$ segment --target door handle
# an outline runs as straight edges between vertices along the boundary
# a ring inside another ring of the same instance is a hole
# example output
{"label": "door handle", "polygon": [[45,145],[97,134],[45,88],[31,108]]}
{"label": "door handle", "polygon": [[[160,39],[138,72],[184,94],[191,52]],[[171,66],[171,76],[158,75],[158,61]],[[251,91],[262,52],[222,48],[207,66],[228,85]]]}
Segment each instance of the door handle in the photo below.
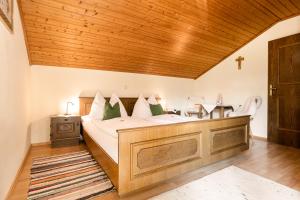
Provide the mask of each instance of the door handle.
{"label": "door handle", "polygon": [[273,93],[277,91],[277,89],[275,86],[274,88],[272,84],[270,84],[269,89],[269,95],[272,96],[275,94]]}

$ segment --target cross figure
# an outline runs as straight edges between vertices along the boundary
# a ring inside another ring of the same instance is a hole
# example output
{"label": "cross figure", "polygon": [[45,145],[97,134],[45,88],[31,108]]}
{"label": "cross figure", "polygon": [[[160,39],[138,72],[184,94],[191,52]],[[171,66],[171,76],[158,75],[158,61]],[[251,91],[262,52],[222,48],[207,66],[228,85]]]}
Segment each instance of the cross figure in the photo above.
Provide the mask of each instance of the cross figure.
{"label": "cross figure", "polygon": [[238,63],[238,70],[242,69],[241,68],[241,64],[243,60],[244,62],[244,57],[240,56],[234,61],[237,61]]}

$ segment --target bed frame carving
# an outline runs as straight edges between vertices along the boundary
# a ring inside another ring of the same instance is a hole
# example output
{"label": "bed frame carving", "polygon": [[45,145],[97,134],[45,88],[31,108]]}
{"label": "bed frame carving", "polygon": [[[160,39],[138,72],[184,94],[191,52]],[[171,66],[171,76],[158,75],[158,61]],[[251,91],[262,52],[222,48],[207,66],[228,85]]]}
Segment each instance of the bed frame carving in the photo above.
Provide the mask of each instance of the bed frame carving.
{"label": "bed frame carving", "polygon": [[172,165],[181,163],[192,159],[201,158],[201,148],[200,150],[201,136],[199,132],[195,134],[189,134],[182,136],[172,137],[164,139],[156,140],[136,143],[131,145],[131,157],[133,158],[132,162],[131,169],[132,178],[146,173],[150,173],[154,172],[163,168],[171,167]]}
{"label": "bed frame carving", "polygon": [[238,146],[242,146],[247,144],[247,133],[245,129],[247,127],[244,125],[240,126],[231,128],[229,127],[225,129],[215,129],[211,130],[211,154],[213,154],[233,148],[237,147]]}
{"label": "bed frame carving", "polygon": [[[157,146],[152,146],[154,145],[150,143],[151,147],[145,148],[142,149],[138,151],[137,156],[137,160],[136,164],[139,169],[145,169],[153,167],[157,168],[160,166],[164,166],[171,163],[175,162],[175,164],[178,159],[185,159],[189,156],[194,156],[197,152],[198,148],[199,148],[197,144],[199,142],[195,139],[188,139],[190,140],[185,140]],[[133,155],[135,154],[133,151]]]}
{"label": "bed frame carving", "polygon": [[[237,154],[249,148],[249,126],[250,116],[237,117],[209,120],[205,120],[194,122],[188,122],[166,125],[118,130],[119,154],[119,159],[118,164],[114,162],[106,152],[84,131],[84,138],[89,150],[104,169],[116,187],[120,196],[124,196],[141,189],[150,187],[158,183],[201,167]],[[89,113],[93,97],[80,98],[80,114],[85,115]],[[137,98],[120,98],[130,116]]]}

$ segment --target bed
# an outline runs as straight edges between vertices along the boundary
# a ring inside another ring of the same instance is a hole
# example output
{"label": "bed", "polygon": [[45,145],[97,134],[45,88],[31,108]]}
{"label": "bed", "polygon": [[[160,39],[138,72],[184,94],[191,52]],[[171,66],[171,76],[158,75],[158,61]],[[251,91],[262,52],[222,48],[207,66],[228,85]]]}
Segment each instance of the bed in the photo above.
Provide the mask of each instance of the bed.
{"label": "bed", "polygon": [[[94,122],[87,117],[82,117],[83,129],[83,136],[88,149],[103,168],[116,188],[120,196],[124,196],[139,190],[150,187],[161,182],[209,164],[229,157],[237,154],[249,148],[249,126],[250,116],[245,116],[208,120],[183,120],[177,116],[167,115],[150,119],[142,120],[127,118],[111,120],[105,124],[98,122]],[[80,114],[84,116],[88,114],[90,110],[94,97],[80,97]],[[129,115],[131,115],[135,103],[138,98],[120,98]]]}

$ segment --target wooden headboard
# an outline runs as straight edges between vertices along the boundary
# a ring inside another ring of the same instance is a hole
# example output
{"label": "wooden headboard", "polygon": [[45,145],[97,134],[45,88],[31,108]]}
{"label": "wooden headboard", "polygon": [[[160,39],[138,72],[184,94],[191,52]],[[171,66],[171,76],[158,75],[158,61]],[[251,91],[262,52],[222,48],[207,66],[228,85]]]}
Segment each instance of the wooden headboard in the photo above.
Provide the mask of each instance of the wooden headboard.
{"label": "wooden headboard", "polygon": [[[80,114],[81,116],[88,115],[90,111],[94,98],[95,97],[79,97],[80,101]],[[133,111],[134,106],[138,98],[134,97],[122,97],[124,98],[120,98],[129,116],[131,116]],[[109,101],[110,97],[105,97],[106,100]]]}

